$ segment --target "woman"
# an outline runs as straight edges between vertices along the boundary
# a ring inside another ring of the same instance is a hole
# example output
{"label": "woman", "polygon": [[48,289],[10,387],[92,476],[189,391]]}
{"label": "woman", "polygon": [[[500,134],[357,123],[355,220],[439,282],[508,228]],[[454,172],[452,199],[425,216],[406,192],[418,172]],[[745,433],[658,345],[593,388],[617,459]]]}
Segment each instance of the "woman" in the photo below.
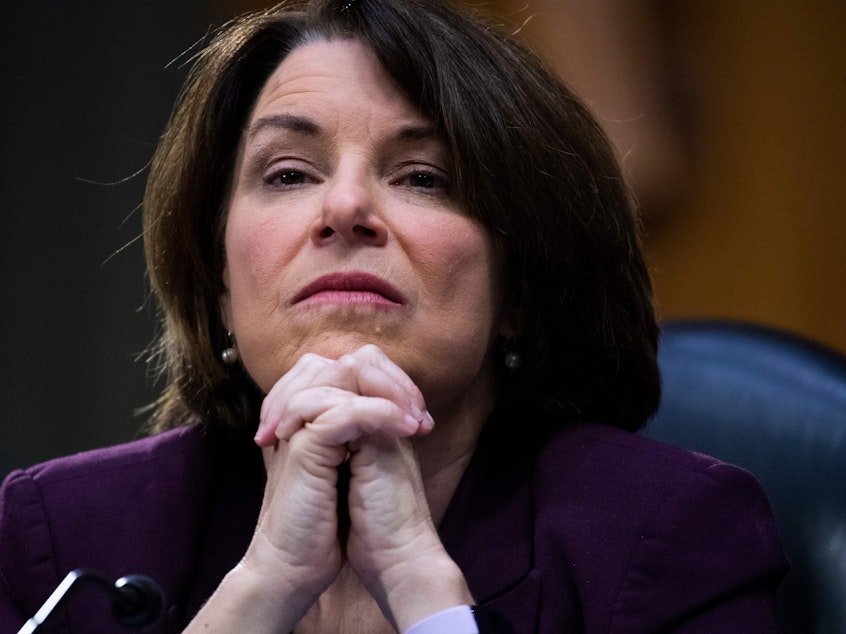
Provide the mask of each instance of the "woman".
{"label": "woman", "polygon": [[[149,439],[50,463],[10,475],[3,492],[0,623],[19,626],[69,569],[86,565],[114,576],[141,571],[160,581],[169,600],[163,631],[337,632],[612,631],[771,631],[773,594],[785,565],[766,499],[751,477],[732,467],[633,435],[656,409],[660,391],[650,286],[638,244],[634,212],[608,144],[580,103],[527,52],[485,25],[438,1],[358,0],[287,4],[231,23],[201,53],[152,164],[145,204],[145,241],[151,283],[163,309],[162,362],[168,378]],[[93,603],[70,605],[67,623],[80,632],[109,628]]]}

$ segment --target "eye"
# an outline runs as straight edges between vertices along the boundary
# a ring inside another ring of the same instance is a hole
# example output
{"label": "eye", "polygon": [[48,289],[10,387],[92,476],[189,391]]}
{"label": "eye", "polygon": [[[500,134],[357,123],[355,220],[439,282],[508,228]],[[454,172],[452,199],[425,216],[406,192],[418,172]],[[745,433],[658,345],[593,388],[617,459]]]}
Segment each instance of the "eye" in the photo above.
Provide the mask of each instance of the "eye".
{"label": "eye", "polygon": [[274,187],[283,188],[304,184],[312,181],[304,173],[298,170],[288,168],[271,172],[265,179],[268,184]]}
{"label": "eye", "polygon": [[429,188],[445,188],[447,185],[447,180],[432,173],[422,172],[410,175],[409,182],[410,186],[414,187]]}
{"label": "eye", "polygon": [[430,190],[449,190],[450,186],[450,182],[447,176],[434,168],[429,167],[425,168],[415,168],[404,175],[395,182],[395,184],[412,188]]}

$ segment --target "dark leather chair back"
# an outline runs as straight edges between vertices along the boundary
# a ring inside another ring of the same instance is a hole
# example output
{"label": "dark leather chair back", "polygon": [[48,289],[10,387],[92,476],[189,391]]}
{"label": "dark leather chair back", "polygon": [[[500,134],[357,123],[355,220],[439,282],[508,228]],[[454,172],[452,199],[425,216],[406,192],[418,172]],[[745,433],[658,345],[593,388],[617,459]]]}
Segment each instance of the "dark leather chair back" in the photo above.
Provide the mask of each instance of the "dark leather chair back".
{"label": "dark leather chair back", "polygon": [[769,496],[793,568],[779,591],[778,632],[846,634],[846,358],[793,335],[759,327],[720,321],[672,322],[664,325],[659,357],[665,392],[659,412],[646,428],[645,434],[665,442],[709,454],[755,473]]}

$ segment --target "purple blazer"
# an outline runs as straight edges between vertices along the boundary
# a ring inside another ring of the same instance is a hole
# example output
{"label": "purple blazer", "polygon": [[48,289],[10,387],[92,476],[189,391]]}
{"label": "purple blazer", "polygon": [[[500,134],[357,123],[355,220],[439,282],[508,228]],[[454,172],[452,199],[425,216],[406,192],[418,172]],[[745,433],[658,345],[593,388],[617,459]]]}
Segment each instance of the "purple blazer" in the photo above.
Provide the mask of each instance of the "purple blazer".
{"label": "purple blazer", "polygon": [[[490,422],[440,527],[443,542],[465,574],[478,605],[478,612],[495,632],[643,632],[774,632],[774,591],[788,568],[767,500],[753,476],[735,467],[603,425],[506,425]],[[0,492],[0,632],[14,632],[35,612],[69,570],[80,567],[94,568],[114,579],[130,573],[145,573],[160,582],[168,599],[165,617],[150,631],[177,632],[192,617],[247,548],[256,521],[265,478],[259,452],[245,434],[195,426],[115,447],[64,458],[10,474]],[[105,597],[94,591],[75,596],[66,612],[65,632],[119,632],[111,622]]]}

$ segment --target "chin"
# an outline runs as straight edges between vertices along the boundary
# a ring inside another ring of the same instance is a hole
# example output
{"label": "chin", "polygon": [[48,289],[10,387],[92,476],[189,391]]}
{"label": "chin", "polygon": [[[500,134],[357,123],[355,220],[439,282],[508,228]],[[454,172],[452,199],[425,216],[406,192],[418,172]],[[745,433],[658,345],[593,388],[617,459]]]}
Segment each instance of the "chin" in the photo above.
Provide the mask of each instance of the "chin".
{"label": "chin", "polygon": [[346,354],[354,352],[363,346],[368,344],[372,344],[377,346],[388,354],[384,342],[380,341],[378,337],[362,335],[349,334],[343,337],[334,337],[330,340],[323,341],[319,342],[312,346],[303,346],[303,354],[310,352],[324,357],[329,359],[336,360]]}
{"label": "chin", "polygon": [[294,342],[285,342],[257,345],[251,350],[241,349],[244,366],[253,379],[266,394],[277,381],[289,371],[301,357],[308,353],[315,354],[328,359],[335,360],[358,349],[367,344],[377,345],[388,357],[397,362],[392,353],[397,349],[387,340],[377,335],[353,332],[335,333],[323,332],[311,337],[301,338]]}

